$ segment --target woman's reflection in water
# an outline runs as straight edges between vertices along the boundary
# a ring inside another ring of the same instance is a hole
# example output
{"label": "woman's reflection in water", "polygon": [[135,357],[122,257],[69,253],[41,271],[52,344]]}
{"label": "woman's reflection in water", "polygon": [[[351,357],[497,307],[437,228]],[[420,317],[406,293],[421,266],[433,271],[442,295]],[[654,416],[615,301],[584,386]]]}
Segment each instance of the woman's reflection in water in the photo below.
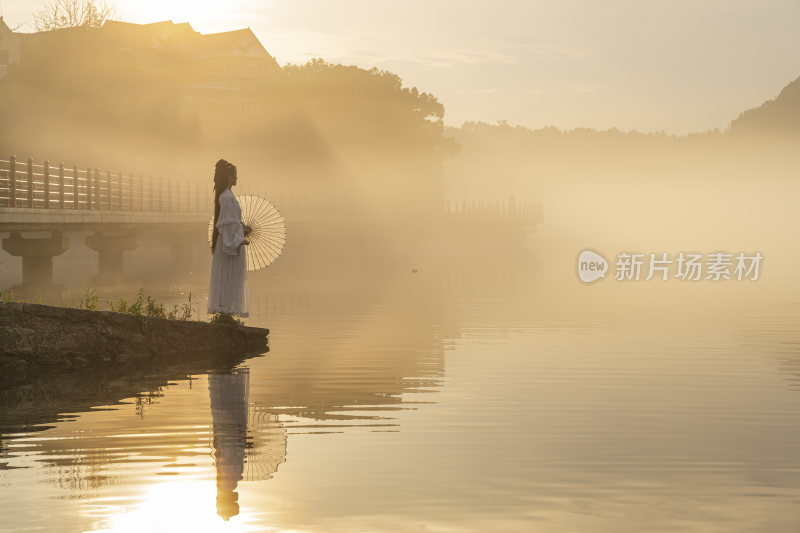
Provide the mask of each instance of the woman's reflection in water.
{"label": "woman's reflection in water", "polygon": [[226,521],[239,513],[238,494],[236,490],[238,482],[243,479],[244,465],[247,443],[249,392],[249,368],[239,368],[227,373],[215,373],[208,376],[213,429],[213,455],[216,468],[217,486],[217,513]]}

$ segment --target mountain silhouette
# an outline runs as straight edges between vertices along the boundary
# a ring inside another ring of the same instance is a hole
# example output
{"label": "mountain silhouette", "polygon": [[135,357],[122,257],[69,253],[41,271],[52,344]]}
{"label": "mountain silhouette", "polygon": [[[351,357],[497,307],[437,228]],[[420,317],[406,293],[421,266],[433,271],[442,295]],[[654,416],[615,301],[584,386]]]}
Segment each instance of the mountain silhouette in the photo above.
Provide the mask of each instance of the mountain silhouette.
{"label": "mountain silhouette", "polygon": [[800,77],[785,86],[776,98],[765,102],[761,106],[744,111],[739,117],[732,121],[730,127],[730,132],[734,134],[767,134],[789,136],[800,136]]}

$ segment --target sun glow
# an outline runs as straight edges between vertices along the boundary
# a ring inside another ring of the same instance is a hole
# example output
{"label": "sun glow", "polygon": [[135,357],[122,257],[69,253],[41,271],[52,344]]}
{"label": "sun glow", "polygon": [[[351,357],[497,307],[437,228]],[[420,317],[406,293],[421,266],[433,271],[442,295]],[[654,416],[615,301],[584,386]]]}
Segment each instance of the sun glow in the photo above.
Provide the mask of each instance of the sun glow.
{"label": "sun glow", "polygon": [[249,0],[230,0],[224,3],[201,0],[123,0],[115,3],[117,10],[117,19],[140,23],[147,23],[171,20],[176,23],[189,22],[194,29],[203,33],[214,33],[252,26],[249,19],[267,3],[263,2],[257,4]]}
{"label": "sun glow", "polygon": [[113,514],[108,525],[98,530],[109,532],[148,532],[165,531],[172,532],[185,531],[194,533],[209,532],[231,532],[264,531],[263,527],[254,525],[254,521],[249,517],[246,509],[241,509],[240,513],[227,521],[217,515],[216,486],[213,481],[202,481],[198,480],[161,483],[150,487],[135,508],[129,511],[124,507],[109,509]]}

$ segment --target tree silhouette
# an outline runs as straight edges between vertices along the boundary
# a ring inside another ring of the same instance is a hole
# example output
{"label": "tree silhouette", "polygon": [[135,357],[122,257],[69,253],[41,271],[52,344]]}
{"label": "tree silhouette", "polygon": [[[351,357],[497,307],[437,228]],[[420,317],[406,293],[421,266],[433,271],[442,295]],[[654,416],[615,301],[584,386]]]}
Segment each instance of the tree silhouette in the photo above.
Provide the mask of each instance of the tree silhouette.
{"label": "tree silhouette", "polygon": [[39,32],[59,29],[83,27],[88,28],[100,28],[105,21],[113,19],[115,15],[115,8],[104,3],[99,4],[93,0],[52,0],[34,13],[34,27]]}

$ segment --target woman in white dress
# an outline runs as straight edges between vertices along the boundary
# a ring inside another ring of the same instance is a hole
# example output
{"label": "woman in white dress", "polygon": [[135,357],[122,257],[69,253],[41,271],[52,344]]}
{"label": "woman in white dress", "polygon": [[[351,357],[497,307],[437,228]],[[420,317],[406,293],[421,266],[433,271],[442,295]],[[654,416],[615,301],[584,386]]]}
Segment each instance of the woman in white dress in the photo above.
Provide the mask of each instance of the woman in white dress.
{"label": "woman in white dress", "polygon": [[247,264],[244,246],[249,244],[247,237],[251,229],[242,223],[240,205],[230,188],[237,183],[237,171],[235,166],[221,158],[216,165],[214,180],[215,199],[214,226],[212,237],[212,262],[208,302],[208,314],[223,313],[248,318],[247,285]]}

